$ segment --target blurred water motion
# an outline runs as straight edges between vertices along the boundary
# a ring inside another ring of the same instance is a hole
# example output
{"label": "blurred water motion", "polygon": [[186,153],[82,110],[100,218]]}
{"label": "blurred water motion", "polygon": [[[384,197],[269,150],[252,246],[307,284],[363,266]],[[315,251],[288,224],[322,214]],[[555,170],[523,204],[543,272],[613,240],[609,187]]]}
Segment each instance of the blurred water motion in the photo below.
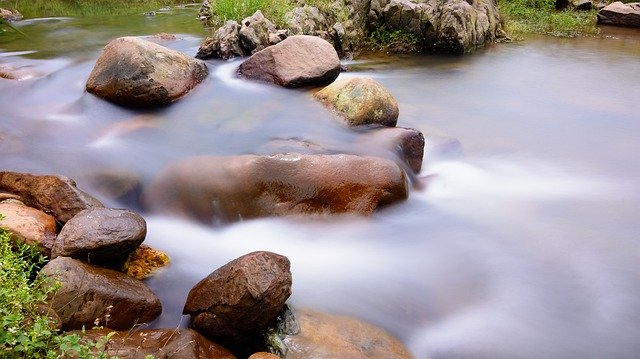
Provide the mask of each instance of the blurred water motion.
{"label": "blurred water motion", "polygon": [[[351,71],[340,76],[372,76],[385,85],[400,103],[399,126],[417,128],[425,133],[428,151],[420,179],[426,187],[412,190],[408,201],[384,209],[370,218],[339,217],[258,219],[215,228],[164,217],[148,216],[148,244],[168,252],[173,264],[148,282],[163,300],[164,314],[153,326],[187,325],[180,314],[189,288],[223,263],[253,250],[271,250],[288,256],[293,263],[293,305],[355,316],[391,331],[405,342],[417,358],[637,358],[640,352],[640,219],[637,205],[640,195],[640,149],[637,101],[640,96],[640,33],[607,29],[604,37],[577,39],[532,38],[525,42],[492,46],[470,56],[365,57],[349,64]],[[93,175],[111,169],[144,187],[162,167],[176,159],[196,155],[228,155],[273,152],[296,143],[315,148],[356,151],[357,134],[335,121],[305,90],[287,90],[234,79],[236,62],[209,61],[210,77],[185,98],[168,107],[152,111],[135,111],[116,107],[84,92],[84,82],[101,48],[109,39],[124,35],[148,36],[161,31],[178,33],[178,38],[161,44],[194,55],[203,34],[194,20],[193,9],[177,9],[169,16],[119,18],[102,21],[64,18],[17,23],[31,38],[0,37],[0,64],[32,69],[41,76],[18,82],[0,79],[0,169],[63,174],[76,179],[80,187],[92,193]],[[393,158],[393,153],[370,147],[369,152]],[[111,206],[130,205],[103,198]]]}

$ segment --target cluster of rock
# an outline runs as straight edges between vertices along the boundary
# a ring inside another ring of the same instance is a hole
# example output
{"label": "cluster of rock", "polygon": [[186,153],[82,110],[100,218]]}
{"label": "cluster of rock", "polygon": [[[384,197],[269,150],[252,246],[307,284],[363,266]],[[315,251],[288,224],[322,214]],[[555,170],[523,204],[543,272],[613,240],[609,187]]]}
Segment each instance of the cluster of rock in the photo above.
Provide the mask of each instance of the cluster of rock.
{"label": "cluster of rock", "polygon": [[[215,32],[214,36],[206,39],[198,53],[199,58],[228,58],[253,54],[256,50],[280,41],[286,36],[301,35],[309,35],[321,37],[331,43],[341,56],[348,56],[358,51],[365,43],[367,34],[373,29],[383,27],[389,32],[400,31],[413,35],[418,41],[417,47],[424,51],[455,53],[469,52],[489,42],[506,37],[500,26],[500,16],[494,0],[477,0],[473,1],[457,0],[444,1],[439,0],[339,0],[329,7],[320,8],[304,4],[285,14],[285,29],[278,29],[259,12],[243,20],[241,25],[234,21],[230,21]],[[206,24],[210,24],[212,15],[209,0],[205,0],[201,7],[200,18]],[[249,31],[252,35],[252,41],[247,41]],[[245,48],[245,42],[252,45]]]}
{"label": "cluster of rock", "polygon": [[640,28],[640,2],[632,3],[622,3],[621,1],[617,1],[599,10],[597,17],[598,24],[632,27]]}
{"label": "cluster of rock", "polygon": [[42,269],[40,273],[58,279],[60,287],[51,299],[51,307],[57,315],[57,320],[63,331],[108,324],[113,329],[128,329],[139,323],[149,322],[161,314],[162,308],[159,300],[143,282],[127,275],[125,264],[135,262],[140,266],[144,258],[129,262],[130,257],[136,252],[146,236],[146,222],[141,216],[128,210],[107,208],[93,197],[77,188],[74,181],[60,176],[42,176],[13,172],[0,172],[0,212],[3,216],[0,225],[12,233],[12,240],[35,245],[42,254],[51,259]]}
{"label": "cluster of rock", "polygon": [[21,13],[19,11],[15,10],[0,8],[0,19],[6,21],[18,21],[22,19],[23,17]]}

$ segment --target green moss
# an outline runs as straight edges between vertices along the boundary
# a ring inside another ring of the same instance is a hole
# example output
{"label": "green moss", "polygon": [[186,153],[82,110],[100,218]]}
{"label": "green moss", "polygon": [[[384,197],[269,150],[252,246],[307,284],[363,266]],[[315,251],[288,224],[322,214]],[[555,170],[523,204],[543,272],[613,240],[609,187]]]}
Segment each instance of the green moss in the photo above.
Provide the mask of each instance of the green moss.
{"label": "green moss", "polygon": [[518,38],[525,34],[537,33],[538,34],[547,34],[557,36],[578,36],[593,35],[598,33],[598,29],[596,25],[596,10],[586,11],[556,10],[554,1],[550,0],[498,0],[498,4],[504,29],[512,37]]}

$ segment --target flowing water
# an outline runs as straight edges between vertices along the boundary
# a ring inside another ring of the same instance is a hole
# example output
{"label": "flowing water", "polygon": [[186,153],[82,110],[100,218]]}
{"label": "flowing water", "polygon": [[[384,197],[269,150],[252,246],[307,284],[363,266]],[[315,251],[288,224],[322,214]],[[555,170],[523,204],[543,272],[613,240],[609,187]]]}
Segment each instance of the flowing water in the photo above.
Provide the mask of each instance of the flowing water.
{"label": "flowing water", "polygon": [[[173,263],[148,282],[163,300],[164,313],[152,326],[171,327],[187,324],[180,311],[191,286],[225,262],[254,250],[271,250],[291,259],[294,282],[291,304],[354,316],[382,327],[400,338],[418,358],[640,358],[640,117],[640,30],[606,29],[601,37],[575,39],[531,38],[523,42],[492,45],[470,56],[365,56],[348,64],[352,70],[340,76],[371,76],[387,87],[400,103],[399,126],[417,128],[426,135],[427,145],[423,170],[407,201],[384,209],[372,217],[268,218],[211,227],[145,213],[149,228],[147,243],[168,252]],[[76,179],[80,188],[98,194],[90,174],[118,171],[137,178],[145,185],[165,164],[183,157],[205,154],[226,155],[274,152],[293,139],[337,150],[393,156],[387,152],[359,143],[357,134],[341,126],[303,90],[288,90],[234,79],[233,73],[239,62],[208,61],[210,76],[187,97],[168,107],[152,111],[134,111],[118,107],[84,92],[84,83],[102,47],[112,38],[125,35],[147,36],[162,32],[177,33],[178,39],[155,41],[193,56],[204,34],[195,18],[195,7],[159,11],[156,16],[81,19],[57,18],[27,20],[15,24],[30,37],[0,36],[0,65],[19,67],[37,76],[20,81],[0,80],[0,169],[63,174]],[[101,197],[109,206],[129,206]]]}

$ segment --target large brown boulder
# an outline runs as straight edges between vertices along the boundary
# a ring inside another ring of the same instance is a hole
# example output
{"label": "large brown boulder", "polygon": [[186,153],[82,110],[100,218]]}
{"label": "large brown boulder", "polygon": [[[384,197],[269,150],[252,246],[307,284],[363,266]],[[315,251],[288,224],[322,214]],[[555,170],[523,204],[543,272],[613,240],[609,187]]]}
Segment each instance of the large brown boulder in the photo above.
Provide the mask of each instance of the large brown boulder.
{"label": "large brown boulder", "polygon": [[184,54],[136,37],[123,37],[114,40],[107,44],[100,55],[87,81],[86,87],[87,91],[108,100],[125,106],[138,107],[156,106],[170,103],[184,96],[207,76],[208,71],[204,62],[189,57]]}
{"label": "large brown boulder", "polygon": [[352,213],[362,215],[371,215],[377,208],[408,198],[406,174],[395,162],[381,158],[350,155],[307,155],[294,153],[268,156],[247,155],[230,157],[203,156],[185,159],[170,165],[161,172],[151,184],[145,194],[145,201],[150,210],[162,213],[169,213],[199,220],[208,223],[268,216],[314,214]]}
{"label": "large brown boulder", "polygon": [[211,342],[195,331],[190,329],[164,329],[117,332],[105,329],[88,330],[80,334],[83,339],[95,342],[110,334],[111,335],[104,348],[102,354],[108,358],[114,357],[132,359],[144,359],[151,356],[155,359],[236,359],[234,355],[222,346]]}
{"label": "large brown boulder", "polygon": [[617,1],[610,4],[599,11],[597,16],[597,20],[600,24],[621,26],[634,27],[640,27],[640,2],[632,3],[622,3],[621,1]]}
{"label": "large brown boulder", "polygon": [[286,350],[286,359],[332,359],[336,358],[347,359],[409,359],[414,358],[400,341],[382,329],[350,317],[332,315],[306,310],[296,310],[296,317],[300,327],[300,332],[295,335],[288,335],[283,340]]}
{"label": "large brown boulder", "polygon": [[123,209],[95,208],[82,211],[66,223],[59,234],[52,251],[52,259],[61,256],[74,258],[98,265],[116,269],[120,269],[131,253],[144,241],[147,229],[145,220],[139,215],[131,211]]}
{"label": "large brown boulder", "polygon": [[61,176],[46,175],[41,176],[24,173],[10,172],[0,172],[0,191],[5,191],[20,196],[21,200],[27,205],[41,210],[54,216],[58,222],[64,224],[79,212],[87,208],[104,207],[99,201],[76,187],[76,183],[71,179]]}
{"label": "large brown boulder", "polygon": [[146,323],[158,317],[162,311],[161,303],[155,295],[145,284],[122,273],[108,269],[95,266],[67,257],[58,257],[45,265],[39,273],[52,278],[60,283],[60,287],[50,299],[51,305],[62,321],[62,329],[67,330],[73,330],[92,327],[98,325],[117,330],[130,330],[134,325]]}
{"label": "large brown boulder", "polygon": [[207,337],[216,339],[226,343],[235,343],[247,340],[260,332],[281,310],[291,293],[292,280],[289,260],[285,257],[274,253],[261,251],[249,253],[226,264],[216,270],[193,287],[189,294],[182,314],[191,314],[190,326]]}
{"label": "large brown boulder", "polygon": [[296,35],[288,38],[274,45],[257,52],[241,64],[238,70],[238,75],[243,78],[271,83],[286,87],[296,87],[328,84],[336,79],[340,71],[340,62],[337,52],[330,43],[318,37],[303,35]]}
{"label": "large brown boulder", "polygon": [[53,245],[56,238],[57,228],[55,218],[41,211],[25,205],[16,201],[7,202],[5,203],[0,203],[0,214],[3,216],[0,220],[0,227],[10,230],[12,239],[16,241],[36,246],[43,255],[50,256]]}
{"label": "large brown boulder", "polygon": [[377,124],[392,127],[396,125],[399,114],[398,104],[389,91],[376,81],[370,78],[349,78],[336,81],[317,92],[314,96],[327,106],[333,110],[350,126],[355,126],[371,124]]}

